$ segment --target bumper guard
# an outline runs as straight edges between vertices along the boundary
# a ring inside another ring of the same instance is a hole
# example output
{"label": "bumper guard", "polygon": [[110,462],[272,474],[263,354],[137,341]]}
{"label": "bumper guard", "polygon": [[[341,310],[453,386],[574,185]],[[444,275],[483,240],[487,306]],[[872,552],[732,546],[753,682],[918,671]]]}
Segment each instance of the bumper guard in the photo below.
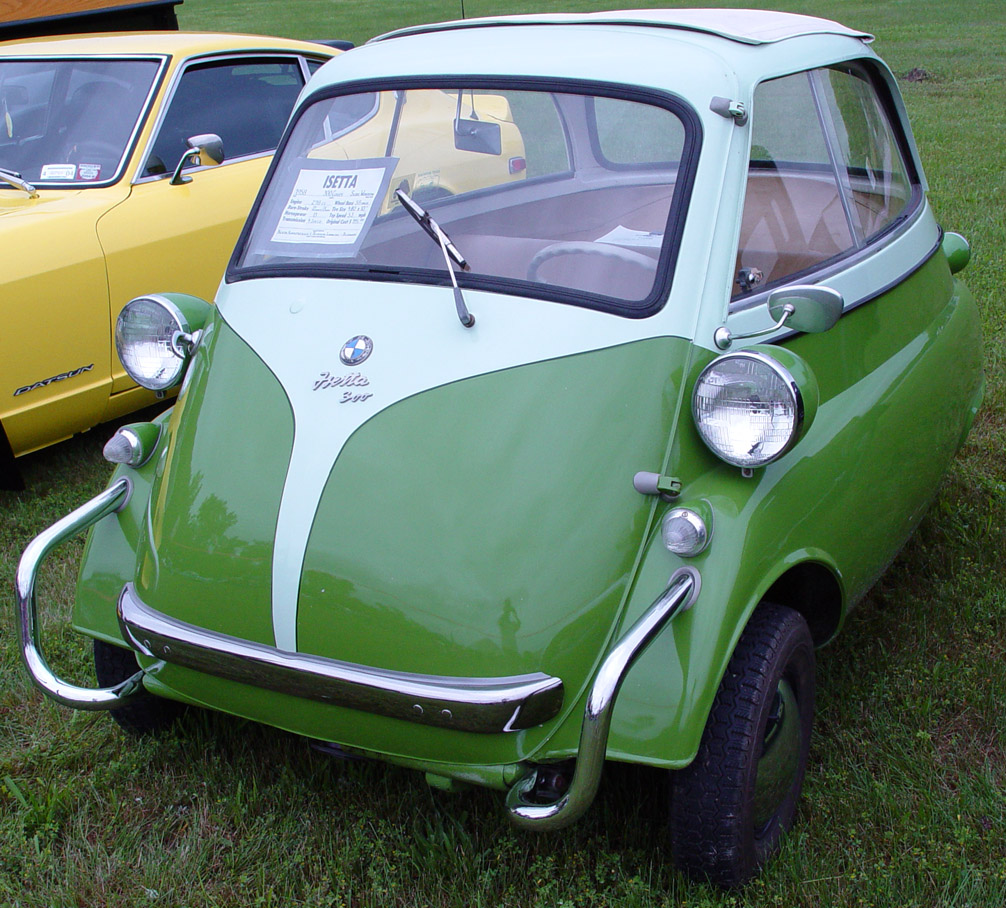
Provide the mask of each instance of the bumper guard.
{"label": "bumper guard", "polygon": [[592,803],[600,781],[615,700],[622,682],[634,662],[658,634],[677,614],[690,608],[698,596],[701,580],[698,570],[685,566],[674,573],[664,591],[613,647],[599,669],[588,697],[583,718],[574,775],[567,792],[551,803],[538,803],[531,797],[538,777],[536,769],[515,784],[507,792],[506,803],[510,818],[515,825],[539,831],[548,831],[566,826],[578,819]]}
{"label": "bumper guard", "polygon": [[59,544],[87,529],[105,517],[126,507],[133,486],[128,478],[122,477],[97,496],[58,521],[33,539],[24,550],[16,572],[15,585],[22,657],[33,683],[52,699],[63,705],[84,710],[100,710],[122,705],[142,691],[142,670],[115,686],[104,688],[85,688],[62,680],[50,668],[42,652],[35,596],[35,583],[43,560]]}
{"label": "bumper guard", "polygon": [[[563,697],[562,680],[539,673],[501,678],[453,678],[394,672],[285,651],[198,628],[159,613],[142,603],[128,583],[119,598],[118,615],[124,637],[137,652],[161,660],[151,671],[169,662],[256,686],[426,724],[472,732],[497,733],[535,727],[558,715]],[[674,617],[694,605],[702,580],[694,567],[677,569],[663,592],[612,648],[597,673],[585,707],[574,776],[567,791],[555,801],[542,803],[533,797],[538,772],[534,770],[514,784],[506,795],[507,812],[517,826],[543,831],[561,828],[577,820],[592,803],[600,781],[615,700],[624,678],[639,655]],[[19,562],[15,582],[22,656],[33,683],[57,703],[83,710],[105,710],[124,704],[143,691],[143,669],[112,688],[85,688],[62,680],[49,668],[41,649],[34,587],[40,566],[52,549],[126,506],[133,487],[125,477],[38,535],[28,544]]]}

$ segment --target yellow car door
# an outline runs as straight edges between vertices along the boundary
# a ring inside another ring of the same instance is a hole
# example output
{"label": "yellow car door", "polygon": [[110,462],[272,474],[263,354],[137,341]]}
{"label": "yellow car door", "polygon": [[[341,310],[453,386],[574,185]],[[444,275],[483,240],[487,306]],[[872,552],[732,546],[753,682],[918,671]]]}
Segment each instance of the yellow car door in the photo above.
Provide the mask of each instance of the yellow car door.
{"label": "yellow car door", "polygon": [[0,228],[6,228],[8,240],[5,258],[4,292],[0,297],[0,315],[3,321],[0,418],[14,455],[21,455],[94,426],[103,411],[110,381],[110,356],[107,319],[108,297],[102,253],[95,232],[95,220],[122,194],[121,186],[90,190],[50,190],[34,198],[5,198],[18,190],[0,189]]}
{"label": "yellow car door", "polygon": [[[224,58],[192,63],[178,77],[137,172],[129,197],[100,219],[97,231],[106,256],[109,290],[108,316],[113,334],[116,316],[131,298],[154,290],[186,292],[212,300],[234,245],[307,73],[303,59],[294,55],[230,55]],[[112,350],[112,393],[106,419],[133,408],[137,396],[151,394],[135,387]],[[189,150],[188,138],[209,134],[219,136],[223,145],[224,163],[206,166],[190,159],[176,176],[178,164]]]}

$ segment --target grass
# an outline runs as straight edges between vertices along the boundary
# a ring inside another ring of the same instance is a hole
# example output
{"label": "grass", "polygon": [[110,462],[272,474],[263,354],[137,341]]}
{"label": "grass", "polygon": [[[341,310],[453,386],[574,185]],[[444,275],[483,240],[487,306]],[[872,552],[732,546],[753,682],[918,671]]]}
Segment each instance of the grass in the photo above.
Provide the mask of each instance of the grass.
{"label": "grass", "polygon": [[[964,9],[938,0],[823,0],[777,5],[834,18],[879,35],[876,47],[899,76],[920,68],[929,78],[901,82],[941,222],[971,239],[974,259],[964,275],[981,304],[986,334],[988,395],[971,437],[941,487],[919,531],[831,646],[819,653],[819,701],[811,764],[797,826],[779,857],[747,888],[729,894],[683,880],[667,860],[661,773],[612,764],[588,817],[564,833],[540,836],[517,833],[503,821],[499,795],[476,790],[452,796],[429,790],[419,775],[379,765],[333,762],[297,738],[223,716],[191,715],[176,733],[139,742],[123,737],[108,717],[62,710],[31,689],[19,664],[9,608],[0,621],[0,904],[22,906],[390,906],[899,906],[999,907],[1006,900],[1006,623],[1006,377],[1004,373],[1006,286],[1006,113],[998,100],[1006,59],[1006,12],[998,0],[981,0]],[[363,39],[392,26],[457,16],[456,3],[188,0],[180,10],[182,26]],[[1,500],[0,559],[8,580],[26,540],[102,487],[109,471],[99,455],[109,426],[23,460],[29,490]],[[51,649],[61,669],[82,678],[88,673],[88,649],[64,626],[80,546],[70,546],[49,561],[45,593],[60,613],[46,616]],[[468,0],[467,15],[535,9],[531,4]],[[596,8],[591,3],[550,2],[554,10]]]}

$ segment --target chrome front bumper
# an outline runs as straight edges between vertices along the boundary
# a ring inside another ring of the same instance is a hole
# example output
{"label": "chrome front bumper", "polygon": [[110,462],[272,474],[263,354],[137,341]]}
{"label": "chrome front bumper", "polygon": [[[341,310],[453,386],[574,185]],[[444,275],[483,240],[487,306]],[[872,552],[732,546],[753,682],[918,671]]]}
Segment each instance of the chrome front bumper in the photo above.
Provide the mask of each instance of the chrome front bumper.
{"label": "chrome front bumper", "polygon": [[[22,656],[33,683],[51,698],[64,705],[85,710],[109,709],[126,703],[143,690],[142,676],[158,672],[167,663],[281,693],[439,727],[478,733],[501,733],[536,727],[559,715],[563,698],[562,679],[538,673],[498,678],[462,678],[396,672],[283,650],[199,628],[164,615],[143,603],[128,583],[119,597],[118,616],[123,637],[137,652],[159,661],[112,688],[85,688],[64,681],[51,671],[41,651],[34,587],[42,561],[55,546],[125,507],[132,489],[128,478],[122,479],[33,539],[22,554],[15,581]],[[568,791],[554,802],[540,803],[535,800],[536,770],[515,783],[507,793],[507,810],[516,825],[541,830],[560,828],[579,818],[593,800],[600,780],[615,700],[623,680],[636,659],[676,615],[690,608],[698,596],[701,579],[694,567],[677,569],[663,592],[611,649],[594,678],[582,720],[576,769]]]}
{"label": "chrome front bumper", "polygon": [[398,672],[283,650],[207,630],[166,616],[141,602],[131,584],[125,585],[118,604],[119,625],[125,640],[139,653],[169,663],[230,680],[299,697],[434,726],[476,733],[500,733],[526,729],[543,724],[558,714],[563,698],[562,680],[540,673],[503,677],[451,677]]}

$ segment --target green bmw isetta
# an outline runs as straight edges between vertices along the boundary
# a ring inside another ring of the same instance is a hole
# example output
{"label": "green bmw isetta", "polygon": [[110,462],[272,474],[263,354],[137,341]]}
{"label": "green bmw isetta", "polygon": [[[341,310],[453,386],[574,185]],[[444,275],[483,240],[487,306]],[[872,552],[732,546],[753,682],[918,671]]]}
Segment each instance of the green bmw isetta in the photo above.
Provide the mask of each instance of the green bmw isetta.
{"label": "green bmw isetta", "polygon": [[[118,319],[117,349],[130,376],[152,390],[181,386],[176,405],[155,421],[121,428],[105,448],[116,469],[108,489],[29,543],[16,577],[23,654],[34,683],[61,704],[110,711],[127,730],[159,728],[185,703],[224,711],[424,772],[432,784],[476,783],[505,792],[505,813],[522,828],[551,830],[579,818],[592,802],[605,759],[668,769],[672,850],[680,868],[730,886],[745,881],[774,850],[795,816],[812,727],[815,647],[827,642],[915,528],[978,410],[983,388],[978,311],[956,274],[969,260],[968,243],[938,226],[895,80],[864,34],[821,19],[771,12],[679,10],[509,17],[420,26],[387,34],[326,64],[304,90],[213,306],[169,291],[132,300]],[[54,545],[89,526],[72,625],[93,639],[98,688],[68,685],[48,668],[39,638],[34,589],[42,559]],[[405,111],[426,105],[444,112],[424,130],[399,130]],[[420,174],[402,162],[435,160]]]}

